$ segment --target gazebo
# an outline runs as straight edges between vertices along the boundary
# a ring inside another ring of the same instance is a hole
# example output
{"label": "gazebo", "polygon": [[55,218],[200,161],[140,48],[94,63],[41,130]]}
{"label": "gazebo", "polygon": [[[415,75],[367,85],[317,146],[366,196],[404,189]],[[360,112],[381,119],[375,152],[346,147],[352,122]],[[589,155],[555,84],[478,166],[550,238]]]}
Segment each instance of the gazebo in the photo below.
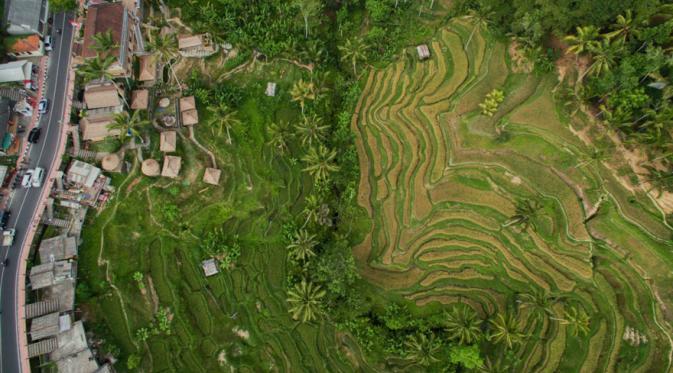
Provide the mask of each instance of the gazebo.
{"label": "gazebo", "polygon": [[145,110],[148,108],[149,100],[149,91],[146,89],[136,90],[132,91],[131,102],[131,109],[138,110],[140,109]]}
{"label": "gazebo", "polygon": [[101,166],[103,170],[110,172],[119,172],[121,168],[121,157],[116,153],[112,153],[103,157]]}
{"label": "gazebo", "polygon": [[206,168],[203,178],[203,181],[208,184],[215,185],[219,185],[219,180],[221,176],[221,171],[220,169],[210,168]]}
{"label": "gazebo", "polygon": [[160,151],[165,152],[175,152],[176,148],[177,139],[175,131],[165,131],[160,133]]}
{"label": "gazebo", "polygon": [[172,156],[166,155],[164,158],[163,166],[162,170],[161,175],[165,177],[174,178],[178,177],[181,166],[181,157],[177,156]]}
{"label": "gazebo", "polygon": [[152,177],[158,176],[160,174],[161,168],[159,164],[156,160],[152,159],[147,159],[142,162],[141,169],[141,171],[144,175]]}

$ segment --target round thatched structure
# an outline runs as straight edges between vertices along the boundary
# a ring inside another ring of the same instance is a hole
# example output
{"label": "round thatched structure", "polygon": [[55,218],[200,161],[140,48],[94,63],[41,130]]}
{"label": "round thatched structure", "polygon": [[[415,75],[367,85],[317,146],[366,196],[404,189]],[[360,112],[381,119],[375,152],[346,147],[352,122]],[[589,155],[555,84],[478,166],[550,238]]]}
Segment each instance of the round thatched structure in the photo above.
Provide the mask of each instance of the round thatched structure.
{"label": "round thatched structure", "polygon": [[166,97],[160,99],[158,105],[162,108],[167,108],[170,104],[170,99]]}
{"label": "round thatched structure", "polygon": [[103,170],[108,171],[114,171],[118,169],[120,165],[121,161],[121,159],[119,155],[115,153],[111,153],[103,157],[102,162],[102,166]]}
{"label": "round thatched structure", "polygon": [[152,177],[157,176],[160,174],[161,168],[159,164],[156,160],[152,159],[147,159],[143,161],[141,166],[141,170],[144,175]]}

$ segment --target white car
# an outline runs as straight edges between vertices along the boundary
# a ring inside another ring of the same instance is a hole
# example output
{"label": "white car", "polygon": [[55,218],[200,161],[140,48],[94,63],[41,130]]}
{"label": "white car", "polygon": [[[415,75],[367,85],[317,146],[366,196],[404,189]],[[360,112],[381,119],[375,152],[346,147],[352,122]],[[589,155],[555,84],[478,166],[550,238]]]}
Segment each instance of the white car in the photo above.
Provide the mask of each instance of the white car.
{"label": "white car", "polygon": [[44,169],[37,166],[34,170],[32,178],[32,186],[37,188],[41,187],[44,177]]}
{"label": "white car", "polygon": [[48,52],[52,50],[52,39],[51,35],[47,35],[44,39],[44,50]]}
{"label": "white car", "polygon": [[40,100],[38,104],[38,109],[40,114],[45,114],[48,112],[49,108],[49,101],[45,98],[44,98]]}
{"label": "white car", "polygon": [[31,187],[33,183],[32,181],[33,173],[34,172],[31,168],[29,171],[28,169],[24,175],[21,183],[22,187],[26,188],[30,188]]}

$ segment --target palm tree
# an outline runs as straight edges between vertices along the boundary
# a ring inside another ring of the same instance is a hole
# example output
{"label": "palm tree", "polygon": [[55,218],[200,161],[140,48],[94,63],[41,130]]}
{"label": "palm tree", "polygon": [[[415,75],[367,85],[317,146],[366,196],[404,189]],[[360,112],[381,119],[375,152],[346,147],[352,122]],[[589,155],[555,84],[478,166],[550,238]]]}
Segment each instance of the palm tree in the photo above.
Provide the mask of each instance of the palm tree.
{"label": "palm tree", "polygon": [[316,0],[296,0],[295,3],[298,7],[304,21],[305,27],[305,38],[308,39],[309,33],[309,21],[308,23],[309,18],[316,16],[320,11],[322,7],[321,3]]}
{"label": "palm tree", "polygon": [[562,323],[568,325],[571,335],[576,336],[584,336],[588,334],[590,330],[590,320],[589,315],[585,312],[583,308],[578,306],[573,305],[569,309],[565,311],[564,318],[560,320]]}
{"label": "palm tree", "polygon": [[523,308],[530,308],[539,317],[553,317],[554,315],[553,306],[557,298],[552,296],[544,290],[537,288],[530,293],[520,294],[520,298],[519,301]]}
{"label": "palm tree", "polygon": [[232,139],[229,131],[235,126],[240,124],[241,122],[237,117],[237,111],[232,110],[225,103],[221,102],[218,106],[209,106],[208,109],[210,116],[208,123],[211,127],[213,135],[221,136],[223,128],[225,129],[227,134],[227,143],[232,145]]}
{"label": "palm tree", "polygon": [[297,260],[304,261],[315,255],[314,248],[319,243],[315,240],[316,236],[315,234],[310,234],[306,229],[299,229],[295,234],[293,241],[286,247],[289,251],[289,255]]}
{"label": "palm tree", "polygon": [[512,367],[500,356],[495,360],[491,360],[491,357],[486,357],[485,362],[483,367],[481,367],[479,371],[483,373],[509,373],[513,371]]}
{"label": "palm tree", "polygon": [[525,231],[530,225],[535,231],[535,225],[533,225],[531,221],[535,217],[542,206],[537,200],[523,199],[519,199],[516,204],[515,209],[515,214],[509,218],[507,222],[502,227],[507,227],[511,226],[516,225],[520,226],[522,231]]}
{"label": "palm tree", "polygon": [[131,113],[125,112],[119,113],[115,115],[112,122],[108,126],[108,130],[118,130],[119,132],[118,139],[123,143],[136,136],[139,136],[139,128],[149,124],[149,120],[142,118],[140,109]]}
{"label": "palm tree", "polygon": [[119,44],[115,40],[110,29],[106,32],[99,32],[92,36],[93,43],[91,48],[99,54],[107,55],[110,51],[119,47]]}
{"label": "palm tree", "polygon": [[307,101],[312,101],[316,99],[315,87],[313,82],[307,82],[301,79],[295,83],[290,92],[293,102],[298,102],[300,106],[302,114],[304,114],[305,105]]}
{"label": "palm tree", "polygon": [[446,322],[445,330],[446,330],[452,340],[457,340],[462,345],[468,345],[478,341],[481,337],[481,321],[475,311],[470,307],[466,305],[455,306],[450,312],[445,314]]}
{"label": "palm tree", "polygon": [[585,26],[581,27],[576,27],[576,35],[568,35],[563,40],[571,45],[567,50],[568,52],[573,53],[578,57],[579,56],[590,51],[591,47],[597,44],[597,40],[599,37],[599,33],[597,28],[593,26]]}
{"label": "palm tree", "polygon": [[640,33],[640,30],[636,28],[635,24],[635,20],[633,18],[632,12],[630,9],[626,11],[625,15],[618,15],[616,21],[612,26],[614,30],[603,35],[606,38],[610,40],[617,39],[623,45],[628,42],[632,35],[637,37]]}
{"label": "palm tree", "polygon": [[146,49],[156,55],[160,64],[160,71],[163,71],[163,66],[167,64],[177,82],[178,81],[172,66],[172,61],[178,58],[179,56],[177,39],[173,33],[164,34],[163,36],[159,31],[146,45]]}
{"label": "palm tree", "polygon": [[304,116],[303,121],[295,125],[296,130],[298,133],[301,140],[302,145],[312,145],[321,142],[325,137],[325,133],[329,126],[327,125],[322,125],[322,119],[315,114],[307,116]]}
{"label": "palm tree", "polygon": [[320,212],[321,202],[316,195],[312,194],[305,198],[305,206],[302,212],[302,214],[306,216],[306,220],[302,228],[306,226],[309,221],[318,222],[320,216]]}
{"label": "palm tree", "polygon": [[471,41],[476,30],[482,28],[487,28],[491,18],[493,17],[494,13],[489,7],[485,7],[478,11],[474,9],[470,9],[464,17],[473,21],[474,25],[466,43],[464,46],[464,50],[466,51]]}
{"label": "palm tree", "polygon": [[311,147],[306,155],[301,159],[307,164],[303,171],[306,171],[310,174],[317,180],[322,181],[326,180],[331,172],[335,172],[339,170],[339,166],[334,163],[334,160],[336,156],[336,151],[328,148],[321,144],[317,148]]}
{"label": "palm tree", "polygon": [[354,73],[357,77],[357,64],[362,61],[366,61],[366,52],[368,47],[365,43],[362,38],[354,37],[345,41],[344,45],[338,46],[338,48],[341,53],[341,61],[346,61],[350,62],[353,68]]}
{"label": "palm tree", "polygon": [[519,323],[516,317],[512,313],[505,315],[499,313],[495,318],[490,320],[493,330],[490,335],[489,339],[497,344],[501,344],[505,346],[505,348],[510,349],[515,345],[521,342],[525,335],[521,332]]}
{"label": "palm tree", "polygon": [[436,356],[442,344],[435,340],[435,336],[431,333],[429,339],[426,334],[422,334],[410,335],[405,342],[406,351],[405,358],[413,363],[426,367],[439,361],[439,360]]}
{"label": "palm tree", "polygon": [[589,48],[593,56],[593,62],[591,65],[580,78],[580,82],[586,74],[601,75],[611,70],[612,66],[615,64],[616,52],[615,44],[608,39],[603,39],[600,43],[596,43]]}
{"label": "palm tree", "polygon": [[107,80],[111,80],[112,76],[109,71],[110,66],[114,63],[116,59],[114,56],[110,56],[104,57],[99,54],[96,57],[85,60],[84,64],[78,68],[77,72],[83,76],[85,81],[100,80],[102,81]]}
{"label": "palm tree", "polygon": [[272,147],[280,154],[284,154],[289,149],[288,142],[288,138],[290,135],[289,126],[288,122],[282,121],[278,123],[271,123],[268,128],[270,138],[267,144]]}
{"label": "palm tree", "polygon": [[321,299],[325,296],[326,292],[318,285],[306,281],[306,279],[302,279],[300,283],[294,285],[293,289],[288,290],[288,296],[287,301],[290,305],[289,311],[294,319],[305,323],[314,320],[321,312]]}

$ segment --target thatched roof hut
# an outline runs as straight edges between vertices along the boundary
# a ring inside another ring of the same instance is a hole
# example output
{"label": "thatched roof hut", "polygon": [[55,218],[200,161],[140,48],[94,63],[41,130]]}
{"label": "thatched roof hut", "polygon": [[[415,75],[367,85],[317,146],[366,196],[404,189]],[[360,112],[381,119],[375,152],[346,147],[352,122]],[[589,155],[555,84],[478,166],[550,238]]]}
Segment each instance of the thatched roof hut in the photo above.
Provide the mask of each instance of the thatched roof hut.
{"label": "thatched roof hut", "polygon": [[141,169],[141,171],[144,175],[152,177],[158,176],[160,174],[161,168],[159,164],[156,160],[152,159],[147,159],[142,162]]}
{"label": "thatched roof hut", "polygon": [[116,153],[112,153],[103,157],[101,166],[103,170],[110,172],[119,171],[121,164],[121,157]]}
{"label": "thatched roof hut", "polygon": [[165,152],[173,152],[176,150],[177,136],[175,131],[165,131],[160,133],[160,151]]}
{"label": "thatched roof hut", "polygon": [[149,100],[149,91],[146,89],[136,90],[132,91],[131,102],[131,109],[137,110],[141,109],[145,110],[148,108]]}
{"label": "thatched roof hut", "polygon": [[220,169],[210,168],[206,168],[203,178],[203,181],[208,184],[215,185],[219,185],[219,180],[221,176],[221,171]]}
{"label": "thatched roof hut", "polygon": [[172,156],[166,155],[164,158],[163,166],[161,174],[162,176],[172,178],[176,178],[179,174],[181,167],[181,157],[177,156]]}

